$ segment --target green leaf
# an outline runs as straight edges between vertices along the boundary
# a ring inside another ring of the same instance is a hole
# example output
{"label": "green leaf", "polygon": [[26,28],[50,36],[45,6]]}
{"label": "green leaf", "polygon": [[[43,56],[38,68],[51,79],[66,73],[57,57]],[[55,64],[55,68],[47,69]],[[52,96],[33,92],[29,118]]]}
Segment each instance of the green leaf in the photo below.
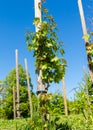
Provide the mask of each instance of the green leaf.
{"label": "green leaf", "polygon": [[46,8],[44,8],[44,11],[47,15],[48,13],[48,9]]}
{"label": "green leaf", "polygon": [[64,50],[62,49],[60,49],[60,53],[63,55],[64,54]]}
{"label": "green leaf", "polygon": [[41,69],[43,70],[47,69],[47,64],[43,64],[45,65],[42,65]]}
{"label": "green leaf", "polygon": [[55,62],[59,60],[59,58],[57,57],[55,57],[51,59],[51,62],[54,62],[55,60]]}
{"label": "green leaf", "polygon": [[85,41],[89,41],[90,39],[90,35],[86,34],[82,37]]}
{"label": "green leaf", "polygon": [[38,17],[34,19],[33,24],[37,26],[40,22],[40,17],[39,19]]}
{"label": "green leaf", "polygon": [[47,47],[52,47],[53,45],[51,43],[47,43]]}
{"label": "green leaf", "polygon": [[30,43],[27,47],[29,51],[34,49],[33,45],[31,44]]}

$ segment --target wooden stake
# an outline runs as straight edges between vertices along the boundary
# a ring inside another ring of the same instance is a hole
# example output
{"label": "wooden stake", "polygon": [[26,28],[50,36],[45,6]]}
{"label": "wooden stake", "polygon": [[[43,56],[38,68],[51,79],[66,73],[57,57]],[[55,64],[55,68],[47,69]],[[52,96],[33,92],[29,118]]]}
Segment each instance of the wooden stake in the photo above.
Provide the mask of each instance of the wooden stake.
{"label": "wooden stake", "polygon": [[[48,91],[46,90],[45,89],[45,83],[43,83],[42,78],[42,71],[39,67],[38,65],[38,88],[37,89],[38,95],[42,93],[46,93]],[[35,18],[39,18],[40,20],[41,23],[42,21],[42,17],[41,8],[42,4],[41,0],[34,0],[35,8]],[[40,25],[39,24],[37,28],[36,26],[36,32],[40,31],[39,30]]]}
{"label": "wooden stake", "polygon": [[64,78],[63,76],[62,81],[63,92],[64,102],[65,114],[67,117],[68,115],[67,105],[66,92],[66,87]]}
{"label": "wooden stake", "polygon": [[[83,8],[82,3],[82,1],[80,0],[78,0],[78,4],[80,15],[82,27],[83,31],[83,35],[86,35],[87,33],[86,25],[85,21]],[[86,53],[87,57],[88,65],[90,75],[92,84],[93,84],[93,69],[90,64],[90,61],[92,61],[91,56]],[[85,47],[87,51],[87,43],[89,43],[89,41],[87,40],[85,40]]]}
{"label": "wooden stake", "polygon": [[[42,20],[41,7],[42,5],[41,4],[41,0],[34,0],[35,8],[35,18],[39,18],[41,23]],[[39,28],[37,26],[36,28],[36,32],[38,32]]]}
{"label": "wooden stake", "polygon": [[14,114],[14,119],[16,119],[16,111],[15,98],[15,87],[13,85],[13,102]]}
{"label": "wooden stake", "polygon": [[30,107],[30,115],[32,119],[33,110],[32,107],[32,100],[30,90],[30,83],[29,79],[28,68],[27,59],[25,59],[25,63],[26,73],[27,80],[28,90],[28,94]]}
{"label": "wooden stake", "polygon": [[20,100],[19,87],[19,75],[18,70],[19,72],[18,67],[18,50],[16,49],[15,53],[16,51],[16,82],[17,94],[17,109],[16,107],[17,112],[17,116],[19,119],[20,115]]}
{"label": "wooden stake", "polygon": [[[83,9],[82,2],[81,0],[78,0],[78,4],[80,15],[81,21],[83,32],[84,36],[85,35],[87,34],[86,23],[85,22],[84,13]],[[87,41],[86,40],[86,42],[87,42]]]}

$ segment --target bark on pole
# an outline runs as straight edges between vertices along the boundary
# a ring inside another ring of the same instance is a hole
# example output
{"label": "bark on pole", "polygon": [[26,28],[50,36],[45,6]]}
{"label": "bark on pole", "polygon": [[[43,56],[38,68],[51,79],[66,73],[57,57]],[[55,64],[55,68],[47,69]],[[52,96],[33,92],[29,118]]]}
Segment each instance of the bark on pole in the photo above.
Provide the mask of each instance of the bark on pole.
{"label": "bark on pole", "polygon": [[16,49],[15,53],[16,51],[16,82],[17,94],[17,104],[16,108],[17,112],[17,116],[19,119],[20,115],[20,99],[19,86],[19,75],[18,71],[19,73],[18,66],[18,50]]}
{"label": "bark on pole", "polygon": [[66,87],[64,77],[62,79],[62,84],[63,92],[64,104],[65,111],[65,115],[68,116],[67,101],[66,92]]}
{"label": "bark on pole", "polygon": [[[84,13],[83,9],[82,2],[81,0],[78,0],[78,4],[80,15],[82,27],[83,33],[83,35],[86,35],[87,33],[86,25],[85,20]],[[86,52],[87,57],[88,65],[90,75],[92,84],[93,84],[93,69],[90,64],[90,63],[88,62],[92,60],[90,54],[89,56]],[[89,43],[89,41],[87,40],[85,40],[85,46],[86,50],[87,50],[86,46],[87,48],[87,43]]]}
{"label": "bark on pole", "polygon": [[[34,0],[35,10],[35,18],[39,18],[41,23],[42,20],[41,7],[39,6],[43,6],[41,4],[41,0]],[[39,27],[36,27],[36,31],[37,33],[39,29],[37,28]]]}
{"label": "bark on pole", "polygon": [[[78,0],[78,4],[80,15],[82,27],[83,33],[84,35],[87,34],[86,24],[84,16],[83,6],[82,5],[82,1],[80,0]],[[88,42],[87,40],[86,42]]]}
{"label": "bark on pole", "polygon": [[14,115],[14,119],[16,119],[16,110],[15,97],[15,87],[13,85],[13,103]]}
{"label": "bark on pole", "polygon": [[28,95],[30,108],[30,115],[32,119],[33,110],[32,107],[32,100],[30,90],[30,83],[29,79],[28,66],[27,59],[25,57],[25,62],[26,74],[27,79],[28,91]]}
{"label": "bark on pole", "polygon": [[[45,83],[43,83],[42,76],[42,71],[40,67],[38,65],[38,86],[37,90],[38,94],[45,92],[46,92],[45,87]],[[42,17],[41,8],[42,4],[41,0],[34,0],[35,8],[35,18],[39,18],[40,20],[41,23],[42,21]],[[36,26],[36,32],[40,31],[39,30],[38,26],[37,28]]]}

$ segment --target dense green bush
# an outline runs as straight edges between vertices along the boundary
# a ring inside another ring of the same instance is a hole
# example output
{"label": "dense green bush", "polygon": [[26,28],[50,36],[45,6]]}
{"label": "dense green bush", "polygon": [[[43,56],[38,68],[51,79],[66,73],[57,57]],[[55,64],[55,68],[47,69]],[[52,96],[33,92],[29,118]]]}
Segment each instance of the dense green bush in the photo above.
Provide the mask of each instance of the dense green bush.
{"label": "dense green bush", "polygon": [[[5,87],[3,91],[2,98],[2,104],[3,118],[12,119],[13,119],[13,86],[16,86],[16,69],[14,69],[16,68],[12,69],[8,75],[6,77],[4,81]],[[20,64],[19,66],[19,77],[20,81],[19,79],[20,96],[20,108],[21,116],[24,117],[28,117],[29,115],[29,108],[28,93],[27,84],[26,73],[24,69]],[[29,75],[30,83],[31,88],[32,88],[31,79]],[[15,94],[16,96],[16,93]]]}

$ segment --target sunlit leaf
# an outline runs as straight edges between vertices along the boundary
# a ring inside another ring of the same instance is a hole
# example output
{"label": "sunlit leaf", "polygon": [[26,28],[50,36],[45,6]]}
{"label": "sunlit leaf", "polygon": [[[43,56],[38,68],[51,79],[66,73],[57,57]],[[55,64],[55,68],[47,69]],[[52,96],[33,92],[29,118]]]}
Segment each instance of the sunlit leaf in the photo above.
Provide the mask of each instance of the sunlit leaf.
{"label": "sunlit leaf", "polygon": [[64,50],[62,49],[60,49],[60,53],[63,55],[64,54]]}
{"label": "sunlit leaf", "polygon": [[89,41],[90,39],[90,35],[86,34],[82,37],[85,41]]}

